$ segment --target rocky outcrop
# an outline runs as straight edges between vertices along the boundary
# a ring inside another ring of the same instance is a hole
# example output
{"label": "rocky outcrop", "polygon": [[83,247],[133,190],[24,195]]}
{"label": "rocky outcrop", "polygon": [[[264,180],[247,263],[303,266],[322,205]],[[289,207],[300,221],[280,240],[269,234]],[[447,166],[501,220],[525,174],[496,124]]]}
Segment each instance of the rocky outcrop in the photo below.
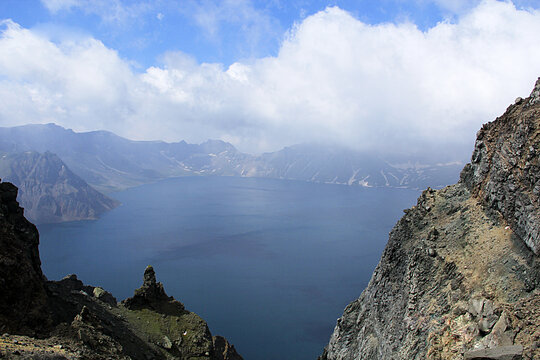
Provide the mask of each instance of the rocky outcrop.
{"label": "rocky outcrop", "polygon": [[537,255],[540,218],[538,211],[539,142],[540,102],[535,101],[538,82],[532,95],[509,107],[505,114],[492,123],[485,125],[479,133],[471,163],[465,167],[459,183],[437,191],[430,189],[423,192],[415,206],[407,211],[391,231],[387,246],[369,284],[358,299],[347,306],[343,315],[338,321],[330,340],[320,359],[534,359],[540,358],[540,262]]}
{"label": "rocky outcrop", "polygon": [[127,308],[131,310],[139,310],[145,308],[160,312],[168,312],[177,315],[181,315],[185,310],[183,304],[166,295],[162,283],[157,283],[154,270],[152,266],[147,266],[144,273],[143,280],[143,284],[140,289],[135,289],[134,296],[123,301],[122,304]]}
{"label": "rocky outcrop", "polygon": [[534,88],[530,95],[530,96],[528,100],[528,105],[534,105],[540,102],[540,78],[539,78],[536,83]]}
{"label": "rocky outcrop", "polygon": [[237,352],[234,346],[229,343],[226,339],[220,336],[214,336],[212,339],[214,351],[214,356],[215,360],[241,360],[243,359]]}
{"label": "rocky outcrop", "polygon": [[70,170],[59,157],[51,153],[24,152],[4,154],[0,159],[0,177],[15,184],[19,189],[18,199],[25,211],[25,216],[30,220],[36,223],[50,223],[57,222],[95,219],[101,214],[118,206],[118,202],[98,192]]}
{"label": "rocky outcrop", "polygon": [[10,183],[2,182],[0,186],[0,303],[0,333],[16,331],[22,334],[31,334],[40,333],[50,320],[46,308],[47,298],[44,283],[45,279],[42,273],[38,249],[39,237],[36,227],[25,219],[17,201],[17,188]]}
{"label": "rocky outcrop", "polygon": [[538,255],[540,254],[540,200],[540,109],[540,77],[531,95],[527,100],[519,100],[508,108],[505,114],[494,121],[484,125],[478,133],[471,163],[465,167],[462,176],[462,182],[488,207],[500,212],[514,232]]}
{"label": "rocky outcrop", "polygon": [[157,282],[153,268],[149,266],[144,272],[143,286],[135,291],[135,295],[119,304],[113,296],[102,288],[86,285],[74,275],[70,275],[59,281],[48,281],[42,274],[38,250],[39,236],[35,226],[25,219],[17,201],[17,187],[6,182],[0,184],[0,358],[15,359],[37,358],[42,359],[120,359],[124,360],[173,359],[241,360],[234,347],[221,337],[212,337],[205,321],[195,314],[186,310],[181,303],[166,295],[162,284]]}
{"label": "rocky outcrop", "polygon": [[158,346],[174,356],[183,359],[235,360],[243,359],[230,344],[223,337],[212,337],[207,325],[201,318],[185,309],[182,303],[166,295],[162,284],[156,281],[155,273],[152,266],[148,266],[145,270],[143,278],[143,284],[140,288],[135,290],[134,296],[123,301],[121,306],[128,311],[130,322],[145,333],[145,337],[147,341]]}

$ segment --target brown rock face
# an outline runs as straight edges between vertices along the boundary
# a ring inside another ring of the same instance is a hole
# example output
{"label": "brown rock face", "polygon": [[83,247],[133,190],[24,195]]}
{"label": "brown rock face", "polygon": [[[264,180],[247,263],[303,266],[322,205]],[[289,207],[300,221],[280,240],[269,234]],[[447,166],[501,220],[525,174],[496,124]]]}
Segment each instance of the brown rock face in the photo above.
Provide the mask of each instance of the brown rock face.
{"label": "brown rock face", "polygon": [[17,188],[10,183],[2,182],[0,188],[0,332],[7,332],[19,334],[33,334],[42,330],[49,322],[48,314],[46,306],[47,298],[44,286],[45,280],[40,267],[41,266],[38,249],[39,237],[36,227],[24,218],[23,211],[16,200],[17,194]]}
{"label": "brown rock face", "polygon": [[501,213],[511,228],[533,251],[536,255],[540,255],[540,95],[540,77],[529,99],[520,100],[515,104],[510,106],[504,115],[492,122],[484,125],[478,133],[474,151],[470,165],[465,166],[462,176],[462,180],[468,187],[474,195],[481,199],[489,207]]}
{"label": "brown rock face", "polygon": [[391,359],[422,359],[445,360],[480,359],[540,359],[540,275],[539,240],[540,218],[539,206],[540,180],[540,79],[529,99],[519,99],[499,118],[483,127],[479,132],[471,163],[465,167],[459,183],[437,191],[428,188],[419,198],[417,205],[408,210],[391,231],[387,246],[369,284],[358,299],[349,304],[338,321],[328,344],[320,358],[324,360]]}

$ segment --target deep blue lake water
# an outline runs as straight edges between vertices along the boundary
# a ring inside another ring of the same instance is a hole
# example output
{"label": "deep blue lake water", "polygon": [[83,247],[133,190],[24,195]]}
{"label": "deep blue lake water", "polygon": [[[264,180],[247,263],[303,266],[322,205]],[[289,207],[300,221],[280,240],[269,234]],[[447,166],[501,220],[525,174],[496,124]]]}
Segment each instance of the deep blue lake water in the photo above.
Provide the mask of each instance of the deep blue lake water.
{"label": "deep blue lake water", "polygon": [[158,280],[164,283],[166,292],[185,304],[186,308],[197,313],[207,321],[212,332],[227,337],[246,360],[303,359],[315,360],[328,341],[336,321],[348,303],[358,297],[369,280],[388,239],[388,233],[402,214],[402,210],[414,204],[420,192],[406,189],[367,188],[265,179],[222,177],[186,177],[166,180],[130,189],[111,195],[122,202],[122,206],[103,215],[99,220],[39,226],[41,238],[40,249],[44,272],[49,279],[59,279],[73,272],[87,284],[104,287],[120,300],[132,295],[134,289],[141,286],[144,268],[150,264],[154,266]]}

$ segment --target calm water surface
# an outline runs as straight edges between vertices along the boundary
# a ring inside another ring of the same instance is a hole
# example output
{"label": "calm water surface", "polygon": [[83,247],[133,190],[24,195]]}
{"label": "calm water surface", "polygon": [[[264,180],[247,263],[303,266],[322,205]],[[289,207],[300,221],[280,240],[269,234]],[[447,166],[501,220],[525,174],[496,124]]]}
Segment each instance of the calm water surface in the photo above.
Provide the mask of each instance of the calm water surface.
{"label": "calm water surface", "polygon": [[207,321],[212,332],[227,337],[246,360],[303,359],[315,360],[327,342],[337,319],[347,304],[359,296],[366,285],[387,241],[389,231],[402,214],[402,210],[414,204],[419,192],[402,189],[376,189],[265,179],[221,177],[192,177],[165,180],[113,194],[123,205],[103,216],[99,220],[39,226],[41,240],[40,249],[44,272],[49,279],[59,279],[73,272],[87,284],[104,287],[120,300],[132,295],[134,289],[141,285],[144,268],[150,264],[154,266],[158,280],[164,283],[166,292],[185,304],[187,309],[196,312]]}

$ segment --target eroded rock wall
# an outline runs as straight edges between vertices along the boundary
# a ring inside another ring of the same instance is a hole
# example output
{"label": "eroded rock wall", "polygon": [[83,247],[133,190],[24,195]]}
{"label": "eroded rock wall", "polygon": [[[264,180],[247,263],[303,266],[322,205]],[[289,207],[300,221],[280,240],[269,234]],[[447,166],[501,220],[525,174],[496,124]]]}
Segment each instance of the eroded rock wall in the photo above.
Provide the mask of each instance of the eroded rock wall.
{"label": "eroded rock wall", "polygon": [[38,251],[39,237],[36,227],[24,218],[23,210],[17,201],[17,188],[10,183],[0,181],[0,332],[8,331],[19,334],[32,334],[39,333],[49,322],[48,314],[46,310],[47,297],[44,286],[45,280],[41,270],[41,264]]}
{"label": "eroded rock wall", "polygon": [[416,206],[408,210],[391,232],[387,246],[369,284],[358,299],[349,305],[337,323],[329,343],[320,358],[324,360],[337,359],[438,359],[500,359],[503,353],[508,359],[540,359],[540,264],[538,252],[540,169],[539,165],[540,79],[529,98],[517,100],[500,118],[484,126],[479,133],[471,163],[465,167],[459,183],[437,191],[429,189],[422,193]]}
{"label": "eroded rock wall", "polygon": [[478,134],[471,162],[464,170],[462,176],[462,182],[479,198],[489,207],[500,212],[514,232],[531,248],[536,255],[540,255],[540,109],[540,77],[530,97],[525,100],[518,98],[515,104],[510,106],[504,115],[489,123],[484,125]]}

